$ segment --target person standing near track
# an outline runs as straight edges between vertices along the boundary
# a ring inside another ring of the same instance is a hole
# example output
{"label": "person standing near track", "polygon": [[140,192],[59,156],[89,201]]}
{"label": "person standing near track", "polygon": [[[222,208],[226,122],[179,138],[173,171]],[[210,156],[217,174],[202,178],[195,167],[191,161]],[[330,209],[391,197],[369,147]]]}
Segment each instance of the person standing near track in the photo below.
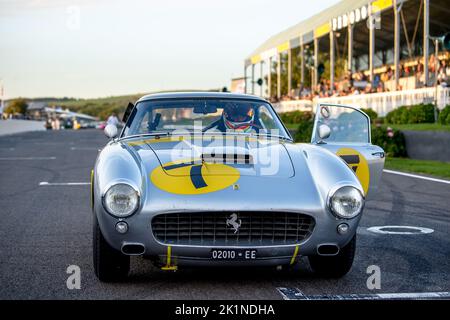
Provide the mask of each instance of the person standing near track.
{"label": "person standing near track", "polygon": [[113,125],[118,126],[120,122],[119,121],[115,113],[113,113],[108,117],[107,121],[107,125]]}

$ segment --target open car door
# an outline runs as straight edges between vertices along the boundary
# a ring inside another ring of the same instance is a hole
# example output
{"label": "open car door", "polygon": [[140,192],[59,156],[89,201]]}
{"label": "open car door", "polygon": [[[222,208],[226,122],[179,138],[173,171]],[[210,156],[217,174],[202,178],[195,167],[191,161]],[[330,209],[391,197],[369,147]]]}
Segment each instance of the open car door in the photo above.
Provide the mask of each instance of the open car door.
{"label": "open car door", "polygon": [[312,143],[327,149],[341,157],[354,172],[358,178],[364,190],[366,197],[370,194],[373,194],[379,184],[384,166],[385,154],[382,148],[371,144],[370,118],[365,113],[358,109],[350,106],[327,104],[319,104],[316,112],[313,132],[311,142]]}

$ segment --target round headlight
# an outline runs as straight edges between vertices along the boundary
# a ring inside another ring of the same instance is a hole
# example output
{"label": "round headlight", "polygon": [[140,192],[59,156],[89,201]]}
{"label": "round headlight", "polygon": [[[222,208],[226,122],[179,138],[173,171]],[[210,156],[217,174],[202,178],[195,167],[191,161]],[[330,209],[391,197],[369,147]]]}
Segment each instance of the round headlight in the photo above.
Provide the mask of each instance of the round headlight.
{"label": "round headlight", "polygon": [[104,196],[103,203],[106,210],[111,214],[118,217],[125,217],[130,215],[134,213],[137,208],[139,204],[139,197],[138,192],[134,188],[127,184],[120,183],[112,186],[107,191]]}
{"label": "round headlight", "polygon": [[340,188],[331,196],[330,201],[330,208],[333,213],[340,218],[345,218],[347,219],[355,217],[360,214],[363,208],[364,204],[364,198],[361,192],[357,189],[353,187],[349,186],[345,186]]}

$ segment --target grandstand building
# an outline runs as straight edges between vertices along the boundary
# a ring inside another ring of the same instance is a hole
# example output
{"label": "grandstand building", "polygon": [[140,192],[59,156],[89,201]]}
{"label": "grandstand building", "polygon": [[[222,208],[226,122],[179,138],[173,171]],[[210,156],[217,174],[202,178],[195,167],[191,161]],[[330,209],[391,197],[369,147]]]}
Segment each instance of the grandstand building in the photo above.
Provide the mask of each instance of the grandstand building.
{"label": "grandstand building", "polygon": [[397,106],[426,102],[435,102],[441,108],[450,103],[450,89],[446,87],[450,80],[449,52],[450,32],[450,8],[448,0],[344,0],[331,7],[273,36],[257,48],[245,61],[245,92],[260,95],[272,100],[280,112],[311,107],[313,102],[347,103],[375,109],[382,116]]}

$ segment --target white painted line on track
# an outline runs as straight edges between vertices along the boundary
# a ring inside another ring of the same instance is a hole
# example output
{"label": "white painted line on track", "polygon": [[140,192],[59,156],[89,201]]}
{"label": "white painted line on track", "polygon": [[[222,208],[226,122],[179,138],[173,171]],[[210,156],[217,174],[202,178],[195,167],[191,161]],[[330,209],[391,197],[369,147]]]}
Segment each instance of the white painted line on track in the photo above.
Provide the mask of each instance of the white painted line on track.
{"label": "white painted line on track", "polygon": [[383,171],[387,173],[404,176],[414,178],[425,180],[442,183],[449,184],[450,184],[450,181],[448,180],[434,178],[417,175],[413,174],[396,171],[384,169]]}
{"label": "white painted line on track", "polygon": [[38,141],[33,143],[36,145],[68,145],[66,144],[72,145],[75,143],[73,142],[68,142],[70,143],[64,142],[42,142]]}
{"label": "white painted line on track", "polygon": [[101,150],[99,148],[89,147],[72,147],[69,149],[74,150],[93,150],[97,151]]}
{"label": "white painted line on track", "polygon": [[90,182],[75,182],[57,183],[41,182],[40,181],[39,186],[75,186],[90,185]]}
{"label": "white painted line on track", "polygon": [[9,161],[26,160],[54,160],[57,158],[55,157],[2,157],[1,159],[0,157],[0,161]]}
{"label": "white painted line on track", "polygon": [[306,295],[301,292],[298,288],[277,288],[278,292],[280,293],[284,300],[410,300],[441,299],[450,299],[450,292],[428,292],[406,293],[390,293],[368,294],[352,294],[330,295]]}
{"label": "white painted line on track", "polygon": [[[367,228],[367,231],[379,234],[402,235],[414,235],[429,234],[434,232],[434,230],[429,228],[420,227],[408,226],[391,226],[387,225],[389,226],[376,226]],[[410,231],[400,231],[402,230],[412,230]],[[386,229],[391,229],[389,230],[384,230]]]}

